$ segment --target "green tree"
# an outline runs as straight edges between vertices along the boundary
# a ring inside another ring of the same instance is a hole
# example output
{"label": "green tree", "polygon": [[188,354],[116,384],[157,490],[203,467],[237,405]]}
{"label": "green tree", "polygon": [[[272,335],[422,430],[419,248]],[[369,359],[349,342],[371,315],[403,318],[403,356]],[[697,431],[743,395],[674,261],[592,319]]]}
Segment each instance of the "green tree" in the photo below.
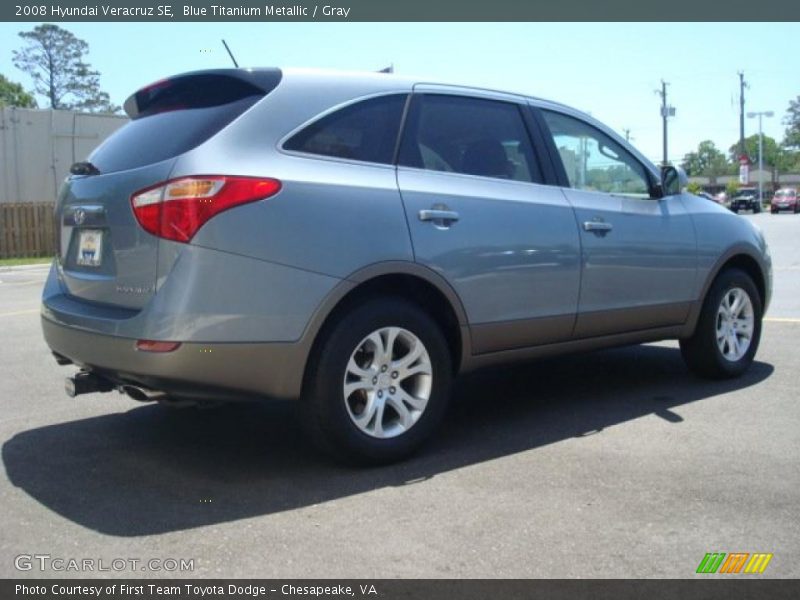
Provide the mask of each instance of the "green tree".
{"label": "green tree", "polygon": [[800,151],[796,150],[784,143],[778,146],[778,153],[776,157],[776,162],[775,166],[779,173],[800,172]]}
{"label": "green tree", "polygon": [[712,140],[705,140],[700,143],[696,152],[691,152],[686,154],[681,165],[689,176],[699,176],[716,177],[724,174],[729,171],[729,165],[723,153],[717,149]]}
{"label": "green tree", "polygon": [[22,85],[10,81],[0,73],[0,106],[12,106],[24,108],[36,108],[37,104],[35,98],[23,89]]}
{"label": "green tree", "polygon": [[33,79],[35,92],[47,98],[49,107],[56,109],[73,109],[91,112],[117,112],[119,107],[112,105],[108,94],[99,89],[99,72],[92,70],[84,58],[88,51],[88,44],[68,31],[56,25],[42,24],[27,32],[22,32],[18,34],[26,43],[22,49],[13,51],[13,61],[15,66],[26,73]]}
{"label": "green tree", "polygon": [[783,145],[789,148],[800,150],[800,95],[795,100],[791,100],[785,116],[783,122],[786,127]]}
{"label": "green tree", "polygon": [[[781,149],[775,139],[765,135],[763,137],[763,163],[765,167],[774,167],[778,166],[781,153]],[[745,138],[745,152],[750,158],[752,164],[758,165],[758,150],[759,146],[758,139],[759,135],[755,134]],[[731,161],[738,164],[739,146],[738,142],[730,146],[729,154]]]}
{"label": "green tree", "polygon": [[696,194],[701,191],[702,191],[702,187],[699,183],[693,182],[689,182],[687,185],[687,190],[689,193]]}

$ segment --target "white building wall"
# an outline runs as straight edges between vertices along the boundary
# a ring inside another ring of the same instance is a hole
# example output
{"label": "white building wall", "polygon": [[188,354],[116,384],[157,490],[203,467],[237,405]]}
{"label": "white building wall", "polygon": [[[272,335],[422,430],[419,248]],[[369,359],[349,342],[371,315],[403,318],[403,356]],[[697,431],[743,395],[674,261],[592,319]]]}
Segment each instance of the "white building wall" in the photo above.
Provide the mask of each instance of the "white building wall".
{"label": "white building wall", "polygon": [[90,152],[112,133],[128,121],[127,117],[115,115],[79,113],[71,111],[27,109],[0,106],[0,203],[54,202],[60,185],[67,175],[71,165],[86,158]]}

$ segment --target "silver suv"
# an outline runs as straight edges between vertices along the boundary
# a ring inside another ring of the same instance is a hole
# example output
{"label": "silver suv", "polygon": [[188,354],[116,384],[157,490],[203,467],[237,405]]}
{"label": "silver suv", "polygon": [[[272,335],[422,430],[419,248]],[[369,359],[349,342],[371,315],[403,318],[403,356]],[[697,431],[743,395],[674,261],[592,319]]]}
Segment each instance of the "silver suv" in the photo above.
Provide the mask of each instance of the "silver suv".
{"label": "silver suv", "polygon": [[688,367],[706,377],[729,377],[743,374],[754,358],[771,289],[770,257],[763,237],[750,223],[719,206],[681,191],[685,177],[673,168],[658,169],[611,130],[585,114],[553,102],[496,91],[431,84],[392,75],[267,69],[199,71],[160,81],[133,94],[124,105],[131,120],[74,169],[57,198],[58,252],[43,293],[43,333],[58,362],[81,367],[66,383],[70,395],[118,389],[136,399],[176,403],[272,398],[299,399],[303,423],[316,443],[337,457],[383,463],[405,457],[431,435],[444,415],[454,375],[491,364],[626,344],[678,338]]}

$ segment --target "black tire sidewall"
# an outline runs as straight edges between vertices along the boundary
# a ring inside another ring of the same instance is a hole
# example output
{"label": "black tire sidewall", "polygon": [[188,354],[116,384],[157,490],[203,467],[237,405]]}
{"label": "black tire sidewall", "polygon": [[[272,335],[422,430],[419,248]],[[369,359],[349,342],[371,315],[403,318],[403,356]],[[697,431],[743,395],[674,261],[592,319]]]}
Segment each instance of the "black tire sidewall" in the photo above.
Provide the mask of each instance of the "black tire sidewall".
{"label": "black tire sidewall", "polygon": [[[406,301],[390,298],[375,298],[349,311],[327,332],[316,356],[317,360],[316,368],[312,364],[306,393],[303,398],[305,419],[316,420],[316,434],[323,437],[321,446],[352,462],[379,464],[398,460],[410,454],[427,440],[439,424],[446,409],[452,378],[452,362],[446,340],[435,322],[420,308]],[[431,359],[433,375],[431,395],[425,410],[416,423],[406,432],[394,438],[378,439],[361,432],[350,418],[343,398],[342,387],[346,366],[352,353],[365,337],[376,330],[389,326],[400,327],[411,332],[422,341]]]}
{"label": "black tire sidewall", "polygon": [[[738,269],[729,269],[721,274],[714,283],[705,302],[698,327],[697,335],[703,336],[704,347],[713,352],[715,366],[721,376],[733,377],[742,374],[751,364],[759,345],[762,325],[762,305],[758,290],[749,275]],[[726,360],[716,342],[716,318],[719,307],[724,295],[734,288],[741,288],[747,293],[753,306],[754,320],[753,334],[747,352],[737,361]]]}

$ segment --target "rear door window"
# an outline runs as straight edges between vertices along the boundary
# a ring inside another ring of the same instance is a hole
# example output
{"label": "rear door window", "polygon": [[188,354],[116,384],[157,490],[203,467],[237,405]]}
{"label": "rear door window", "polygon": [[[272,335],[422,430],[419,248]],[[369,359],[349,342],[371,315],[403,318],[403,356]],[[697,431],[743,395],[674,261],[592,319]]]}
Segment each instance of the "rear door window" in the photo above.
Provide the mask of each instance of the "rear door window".
{"label": "rear door window", "polygon": [[385,164],[392,164],[402,116],[407,96],[406,94],[395,94],[368,99],[349,105],[326,116],[306,127],[287,141],[283,147],[287,150],[338,158]]}
{"label": "rear door window", "polygon": [[428,170],[450,172],[526,182],[541,182],[542,178],[538,164],[535,160],[528,132],[518,105],[508,102],[473,97],[431,94],[421,94],[416,99],[409,117],[399,157],[399,164]]}

